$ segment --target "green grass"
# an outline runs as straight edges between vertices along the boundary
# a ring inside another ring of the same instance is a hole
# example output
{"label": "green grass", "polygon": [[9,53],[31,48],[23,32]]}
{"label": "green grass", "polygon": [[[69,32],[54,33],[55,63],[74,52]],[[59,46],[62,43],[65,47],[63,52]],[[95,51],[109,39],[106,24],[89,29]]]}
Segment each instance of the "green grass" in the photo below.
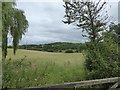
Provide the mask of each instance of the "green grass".
{"label": "green grass", "polygon": [[[28,87],[37,86],[46,85],[62,83],[66,82],[70,82],[84,80],[86,76],[86,72],[84,64],[84,58],[82,54],[80,53],[58,53],[42,52],[38,51],[22,50],[19,49],[16,54],[17,55],[13,55],[13,53],[11,49],[8,50],[8,55],[7,57],[8,63],[6,66],[7,72],[5,72],[6,75],[9,74],[9,78],[10,78],[9,82],[7,82],[7,87]],[[23,58],[25,58],[23,62],[22,61],[23,66],[16,66],[18,67],[14,66]],[[27,66],[31,65],[30,66],[30,67]]]}
{"label": "green grass", "polygon": [[1,53],[2,55],[2,50],[0,48],[0,90],[2,86],[2,56]]}

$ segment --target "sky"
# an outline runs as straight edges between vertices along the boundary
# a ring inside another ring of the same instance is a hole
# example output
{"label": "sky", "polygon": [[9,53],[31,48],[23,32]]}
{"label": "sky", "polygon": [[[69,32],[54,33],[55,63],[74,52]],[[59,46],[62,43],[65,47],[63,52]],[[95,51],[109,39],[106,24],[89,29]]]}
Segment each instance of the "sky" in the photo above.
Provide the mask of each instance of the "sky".
{"label": "sky", "polygon": [[[64,4],[62,0],[28,0],[17,0],[17,8],[24,10],[25,14],[26,17],[29,23],[29,27],[28,28],[26,34],[25,34],[20,42],[20,44],[42,44],[46,43],[61,42],[84,42],[88,41],[88,39],[84,37],[82,37],[82,34],[86,34],[79,29],[79,30],[73,25],[68,25],[63,23],[62,20],[64,20],[65,11],[64,10],[63,4]],[[109,15],[113,17],[112,19],[113,21],[117,20],[117,10],[118,6],[117,5],[117,0],[113,0],[116,1],[116,2],[111,2],[111,8],[108,7]],[[9,40],[9,44],[10,44],[12,40],[10,37]]]}

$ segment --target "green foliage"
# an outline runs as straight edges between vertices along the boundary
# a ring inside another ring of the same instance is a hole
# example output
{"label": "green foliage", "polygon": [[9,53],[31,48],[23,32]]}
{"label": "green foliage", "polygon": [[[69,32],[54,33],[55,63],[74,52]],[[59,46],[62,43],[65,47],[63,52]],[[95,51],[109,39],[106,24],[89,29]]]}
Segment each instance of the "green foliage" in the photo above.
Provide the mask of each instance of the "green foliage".
{"label": "green foliage", "polygon": [[86,66],[89,71],[88,78],[92,79],[99,78],[118,77],[120,76],[119,72],[120,74],[120,68],[119,53],[120,55],[119,49],[119,45],[117,41],[118,41],[117,34],[116,35],[114,30],[110,30],[109,32],[104,33],[104,41],[100,43],[91,43],[88,45],[89,47],[86,57]]}
{"label": "green foliage", "polygon": [[2,5],[2,27],[3,25],[2,30],[2,45],[3,59],[6,58],[7,52],[7,40],[8,40],[7,36],[9,32],[12,36],[13,38],[13,43],[14,55],[17,48],[19,41],[22,37],[23,33],[24,35],[28,26],[28,23],[25,16],[23,11],[14,7],[15,3],[13,2],[3,2]]}
{"label": "green foliage", "polygon": [[73,53],[73,51],[71,50],[66,50],[65,53]]}
{"label": "green foliage", "polygon": [[83,31],[87,32],[87,35],[82,35],[89,38],[90,40],[90,42],[85,45],[87,45],[86,56],[86,66],[89,72],[88,75],[88,79],[103,78],[108,77],[112,77],[119,76],[120,70],[120,64],[119,57],[118,55],[120,54],[118,50],[119,44],[118,46],[119,39],[116,37],[119,37],[120,33],[118,28],[120,28],[120,25],[111,25],[110,29],[108,32],[102,33],[106,30],[107,24],[106,26],[107,14],[104,18],[103,16],[104,15],[100,13],[103,12],[103,9],[106,4],[106,2],[100,2],[103,0],[98,0],[100,1],[90,1],[92,2],[85,1],[83,2],[79,1],[75,1],[65,2],[65,6],[64,4],[65,10],[65,20],[67,20],[62,22],[69,24],[74,23],[78,28],[82,28]]}
{"label": "green foliage", "polygon": [[31,66],[31,62],[25,63],[24,63],[26,59],[24,58],[20,60],[16,60],[14,63],[11,58],[9,59],[4,61],[2,65],[3,65],[3,79],[2,77],[3,81],[2,87],[3,86],[2,88],[10,88],[12,86],[14,89],[15,87],[19,88],[24,84],[20,83],[22,84],[19,83],[26,80],[28,80],[26,79],[30,77],[26,77],[25,74],[26,73],[28,73],[28,69],[29,70]]}

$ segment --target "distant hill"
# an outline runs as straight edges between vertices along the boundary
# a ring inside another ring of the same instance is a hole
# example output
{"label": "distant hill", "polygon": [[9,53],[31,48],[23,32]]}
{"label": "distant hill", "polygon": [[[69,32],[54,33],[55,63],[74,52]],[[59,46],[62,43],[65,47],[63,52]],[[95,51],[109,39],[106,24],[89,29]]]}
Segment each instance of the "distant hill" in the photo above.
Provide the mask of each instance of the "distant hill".
{"label": "distant hill", "polygon": [[62,42],[58,42],[54,43],[45,44],[35,45],[34,44],[28,45],[20,45],[19,48],[20,49],[35,50],[40,51],[55,52],[59,52],[72,53],[76,53],[80,52],[81,53],[84,49],[85,51],[86,47],[85,43],[76,43]]}

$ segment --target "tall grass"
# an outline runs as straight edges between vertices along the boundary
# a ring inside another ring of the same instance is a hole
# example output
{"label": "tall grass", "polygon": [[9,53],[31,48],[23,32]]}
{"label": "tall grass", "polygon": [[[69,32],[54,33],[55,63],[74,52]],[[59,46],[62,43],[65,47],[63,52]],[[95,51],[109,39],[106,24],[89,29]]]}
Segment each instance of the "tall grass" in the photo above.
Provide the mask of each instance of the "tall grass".
{"label": "tall grass", "polygon": [[2,51],[0,47],[0,90],[2,87]]}
{"label": "tall grass", "polygon": [[16,56],[14,56],[11,54],[11,50],[9,50],[9,56],[8,56],[6,61],[3,62],[3,86],[9,88],[16,88],[27,87],[40,86],[53,84],[60,83],[75,81],[77,81],[84,80],[85,78],[86,71],[85,70],[84,63],[84,59],[82,55],[83,54],[69,54],[57,53],[59,54],[53,53],[41,52],[31,51],[19,50]]}

